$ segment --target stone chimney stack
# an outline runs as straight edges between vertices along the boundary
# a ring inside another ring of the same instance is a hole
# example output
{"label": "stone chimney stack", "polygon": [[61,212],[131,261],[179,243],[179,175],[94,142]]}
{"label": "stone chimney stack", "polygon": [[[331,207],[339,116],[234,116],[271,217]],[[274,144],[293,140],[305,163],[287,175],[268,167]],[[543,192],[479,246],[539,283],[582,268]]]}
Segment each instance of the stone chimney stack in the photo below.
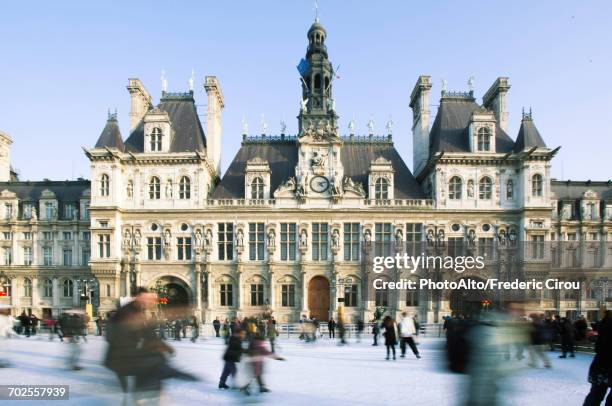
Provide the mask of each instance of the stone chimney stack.
{"label": "stone chimney stack", "polygon": [[208,98],[206,120],[206,125],[207,155],[209,159],[213,164],[219,176],[220,176],[221,142],[222,140],[222,127],[221,112],[224,107],[224,101],[219,82],[215,76],[206,76],[204,85]]}
{"label": "stone chimney stack", "polygon": [[0,181],[5,182],[11,181],[11,148],[12,140],[9,135],[1,131],[0,132]]}
{"label": "stone chimney stack", "polygon": [[509,79],[508,77],[498,77],[483,97],[483,106],[488,109],[493,111],[497,122],[500,128],[506,132],[508,131],[508,118],[507,97],[507,93],[510,88]]}
{"label": "stone chimney stack", "polygon": [[136,128],[146,113],[152,106],[152,98],[142,83],[138,78],[130,78],[127,88],[130,94],[131,100],[131,108],[129,116],[130,118],[130,133]]}
{"label": "stone chimney stack", "polygon": [[413,174],[416,176],[423,168],[428,160],[429,152],[429,120],[430,116],[429,103],[429,93],[432,86],[430,76],[420,75],[411,94],[410,105],[413,111],[413,124],[412,128],[413,136]]}

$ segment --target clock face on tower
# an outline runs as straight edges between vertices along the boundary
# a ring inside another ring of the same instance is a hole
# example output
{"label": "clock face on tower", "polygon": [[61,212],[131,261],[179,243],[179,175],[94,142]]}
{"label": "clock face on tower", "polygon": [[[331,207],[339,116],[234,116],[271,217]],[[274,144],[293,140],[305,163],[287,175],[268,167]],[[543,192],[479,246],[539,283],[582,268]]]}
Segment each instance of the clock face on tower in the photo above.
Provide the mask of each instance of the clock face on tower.
{"label": "clock face on tower", "polygon": [[318,193],[322,193],[326,191],[329,187],[329,182],[327,178],[322,176],[316,176],[312,178],[310,182],[310,186],[313,191]]}

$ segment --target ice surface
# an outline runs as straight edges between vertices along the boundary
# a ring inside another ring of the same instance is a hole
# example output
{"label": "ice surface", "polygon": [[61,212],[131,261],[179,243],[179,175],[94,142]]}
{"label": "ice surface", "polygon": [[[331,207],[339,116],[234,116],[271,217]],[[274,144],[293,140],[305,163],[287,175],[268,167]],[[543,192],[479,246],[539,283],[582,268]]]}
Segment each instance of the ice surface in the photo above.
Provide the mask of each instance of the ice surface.
{"label": "ice surface", "polygon": [[[334,340],[322,339],[312,346],[295,339],[278,339],[277,344],[278,351],[287,361],[266,360],[265,380],[272,393],[254,396],[248,401],[268,405],[434,405],[438,406],[459,404],[463,391],[463,376],[449,373],[444,369],[443,342],[435,339],[424,340],[419,347],[423,358],[417,361],[411,353],[406,358],[395,361],[386,361],[384,346],[373,347],[370,340],[339,347]],[[65,370],[64,359],[69,345],[39,337],[2,342],[2,354],[14,364],[12,368],[0,369],[0,384],[70,384],[70,401],[48,403],[54,405],[121,405],[121,391],[113,374],[101,365],[106,345],[102,337],[89,337],[88,344],[83,344],[82,364],[84,370],[76,372]],[[578,354],[576,359],[557,359],[558,353],[548,353],[553,363],[552,370],[521,368],[508,380],[499,383],[504,392],[505,405],[581,405],[589,388],[586,378],[592,355]],[[216,388],[222,367],[223,339],[209,338],[195,343],[169,341],[176,351],[172,364],[200,377],[203,381],[195,384],[176,380],[166,381],[162,405],[220,405],[245,403],[245,397],[235,391],[222,391]],[[20,401],[19,405],[40,405],[48,402],[34,401]],[[239,379],[244,379],[244,370],[240,369]]]}

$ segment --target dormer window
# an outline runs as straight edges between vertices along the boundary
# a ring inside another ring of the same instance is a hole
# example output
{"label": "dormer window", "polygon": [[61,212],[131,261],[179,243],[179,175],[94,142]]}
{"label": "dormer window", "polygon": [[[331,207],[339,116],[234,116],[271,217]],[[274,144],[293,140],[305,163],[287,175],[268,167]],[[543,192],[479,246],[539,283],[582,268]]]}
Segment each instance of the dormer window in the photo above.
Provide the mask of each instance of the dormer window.
{"label": "dormer window", "polygon": [[190,199],[190,179],[186,176],[184,176],[180,179],[179,184],[179,199]]}
{"label": "dormer window", "polygon": [[154,176],[150,179],[149,188],[149,198],[153,200],[159,200],[160,198],[160,180],[158,177]]}
{"label": "dormer window", "polygon": [[100,185],[100,195],[103,196],[109,196],[110,186],[110,182],[109,177],[106,173],[101,176]]}
{"label": "dormer window", "polygon": [[462,179],[457,176],[453,176],[455,177],[452,177],[449,183],[449,199],[454,200],[460,200],[462,196]]}
{"label": "dormer window", "polygon": [[162,131],[160,128],[156,127],[152,130],[152,132],[150,136],[150,150],[153,152],[160,152],[162,149]]}
{"label": "dormer window", "polygon": [[389,181],[385,178],[381,178],[376,179],[375,186],[375,199],[380,200],[384,200],[389,198]]}
{"label": "dormer window", "polygon": [[477,139],[478,151],[490,151],[491,143],[491,130],[487,127],[482,127],[478,129],[477,134]]}
{"label": "dormer window", "polygon": [[484,176],[479,182],[479,199],[484,200],[489,200],[491,199],[492,189],[492,181],[490,177]]}
{"label": "dormer window", "polygon": [[539,174],[535,174],[532,178],[532,196],[537,197],[541,197],[543,193],[543,183],[542,176]]}
{"label": "dormer window", "polygon": [[255,177],[251,183],[251,199],[263,199],[264,197],[264,183],[262,178],[260,177]]}

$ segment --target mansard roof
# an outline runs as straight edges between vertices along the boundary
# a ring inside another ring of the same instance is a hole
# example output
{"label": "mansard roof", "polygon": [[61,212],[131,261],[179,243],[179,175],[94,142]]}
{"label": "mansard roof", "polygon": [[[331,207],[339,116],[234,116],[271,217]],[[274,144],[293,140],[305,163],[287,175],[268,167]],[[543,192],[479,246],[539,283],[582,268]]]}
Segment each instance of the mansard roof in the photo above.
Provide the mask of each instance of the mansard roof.
{"label": "mansard roof", "polygon": [[[157,107],[168,114],[173,133],[173,137],[169,152],[182,152],[205,151],[206,147],[206,141],[205,134],[198,116],[192,91],[185,93],[173,93],[163,92],[161,100]],[[134,129],[125,143],[125,150],[129,152],[144,152],[144,123],[141,121],[135,129]]]}
{"label": "mansard roof", "polygon": [[[471,93],[445,93],[441,98],[439,108],[430,133],[430,154],[438,152],[471,152],[469,144],[469,127],[471,116],[473,112],[481,109],[482,107],[476,103]],[[496,152],[501,153],[509,152],[513,150],[514,144],[513,140],[496,123],[495,140]]]}
{"label": "mansard roof", "polygon": [[109,116],[106,124],[95,145],[95,148],[115,148],[121,151],[125,150],[124,149],[124,145],[118,123],[116,114],[110,114],[109,112]]}
{"label": "mansard roof", "polygon": [[521,124],[514,148],[514,152],[520,152],[526,149],[534,147],[546,148],[547,147],[544,141],[536,127],[534,123],[530,113],[528,115],[524,115]]}
{"label": "mansard roof", "polygon": [[574,181],[568,180],[564,181],[553,179],[551,182],[551,188],[555,196],[559,200],[572,200],[583,199],[584,193],[590,190],[596,193],[601,200],[612,201],[612,181]]}
{"label": "mansard roof", "polygon": [[[295,137],[267,138],[245,140],[212,195],[213,199],[233,198],[238,199],[245,197],[244,180],[246,165],[248,160],[258,157],[268,162],[271,171],[270,180],[270,190],[272,194],[287,178],[295,176],[295,168],[298,162],[298,156],[299,146]],[[394,197],[398,199],[421,199],[426,198],[425,194],[395,148],[392,142],[385,137],[376,137],[371,139],[365,137],[361,139],[355,138],[343,138],[344,143],[341,152],[341,159],[344,169],[345,176],[349,176],[353,181],[362,183],[364,190],[368,192],[368,179],[370,163],[381,156],[391,162],[394,172]]]}
{"label": "mansard roof", "polygon": [[47,190],[51,191],[60,202],[77,202],[83,197],[83,193],[90,188],[90,180],[81,179],[74,181],[31,181],[9,182],[0,182],[0,191],[7,190],[14,193],[20,201],[35,202],[39,200],[43,192]]}

